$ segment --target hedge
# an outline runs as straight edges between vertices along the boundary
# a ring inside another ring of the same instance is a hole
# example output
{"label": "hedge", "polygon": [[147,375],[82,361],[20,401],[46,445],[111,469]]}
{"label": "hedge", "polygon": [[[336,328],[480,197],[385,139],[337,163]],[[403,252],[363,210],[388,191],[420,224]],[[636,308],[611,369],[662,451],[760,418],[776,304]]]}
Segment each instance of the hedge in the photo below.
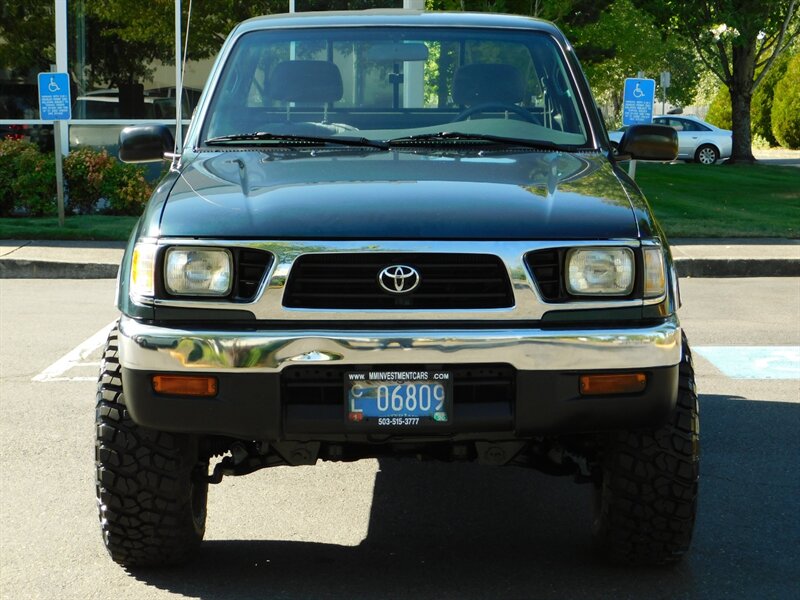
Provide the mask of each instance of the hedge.
{"label": "hedge", "polygon": [[790,60],[783,78],[776,84],[772,110],[772,131],[776,139],[783,147],[795,149],[800,148],[800,53]]}
{"label": "hedge", "polygon": [[[152,192],[153,186],[144,178],[144,170],[140,167],[123,163],[108,155],[106,151],[85,148],[74,151],[64,159],[65,207],[67,214],[89,214],[97,212],[121,215],[140,215]],[[57,209],[54,155],[42,153],[34,144],[21,140],[5,139],[0,141],[0,216],[19,214],[30,216],[46,216],[55,214]]]}

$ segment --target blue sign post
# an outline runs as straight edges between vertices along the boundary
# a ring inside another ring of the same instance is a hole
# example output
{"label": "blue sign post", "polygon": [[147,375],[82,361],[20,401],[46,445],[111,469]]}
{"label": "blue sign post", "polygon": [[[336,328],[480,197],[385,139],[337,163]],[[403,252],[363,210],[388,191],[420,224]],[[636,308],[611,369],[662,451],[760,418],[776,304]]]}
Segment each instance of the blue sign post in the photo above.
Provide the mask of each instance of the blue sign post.
{"label": "blue sign post", "polygon": [[623,100],[623,125],[647,124],[652,121],[653,110],[653,106],[655,98],[655,81],[652,79],[629,78],[625,80]]}
{"label": "blue sign post", "polygon": [[61,120],[71,120],[70,79],[68,73],[60,72],[44,72],[38,74],[39,101],[40,119],[54,122],[55,159],[59,226],[64,227],[64,194],[60,124]]}

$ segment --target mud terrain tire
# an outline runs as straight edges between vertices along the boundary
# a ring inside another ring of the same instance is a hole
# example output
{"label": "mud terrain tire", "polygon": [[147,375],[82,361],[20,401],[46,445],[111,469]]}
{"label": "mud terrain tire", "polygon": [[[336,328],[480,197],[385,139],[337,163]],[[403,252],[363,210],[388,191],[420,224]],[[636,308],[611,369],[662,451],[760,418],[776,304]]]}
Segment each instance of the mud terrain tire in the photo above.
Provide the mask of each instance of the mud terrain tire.
{"label": "mud terrain tire", "polygon": [[677,562],[689,549],[695,520],[699,472],[699,416],[691,352],[684,336],[682,360],[679,369],[679,387],[677,404],[667,424],[657,430],[618,432],[605,446],[602,459],[602,481],[595,491],[595,514],[593,526],[593,536],[596,548],[601,556],[617,563],[659,565]]}
{"label": "mud terrain tire", "polygon": [[117,344],[117,327],[110,334],[105,348],[99,376],[96,407],[96,442],[95,446],[96,488],[101,528],[105,545],[113,560],[126,567],[167,565],[185,562],[198,547],[204,536],[208,482],[202,476],[207,470],[207,462],[198,459],[198,442],[196,436],[168,433],[140,427],[132,421],[125,406]]}

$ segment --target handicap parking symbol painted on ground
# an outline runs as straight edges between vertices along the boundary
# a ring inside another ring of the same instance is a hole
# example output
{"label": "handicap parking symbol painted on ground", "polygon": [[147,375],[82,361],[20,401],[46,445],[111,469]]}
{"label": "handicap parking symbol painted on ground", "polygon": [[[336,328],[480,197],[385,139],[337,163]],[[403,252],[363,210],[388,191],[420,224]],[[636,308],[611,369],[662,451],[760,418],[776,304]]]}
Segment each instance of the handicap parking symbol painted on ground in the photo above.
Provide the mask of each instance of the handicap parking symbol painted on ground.
{"label": "handicap parking symbol painted on ground", "polygon": [[737,379],[800,379],[800,346],[701,346],[692,349],[698,354],[709,361],[726,376]]}

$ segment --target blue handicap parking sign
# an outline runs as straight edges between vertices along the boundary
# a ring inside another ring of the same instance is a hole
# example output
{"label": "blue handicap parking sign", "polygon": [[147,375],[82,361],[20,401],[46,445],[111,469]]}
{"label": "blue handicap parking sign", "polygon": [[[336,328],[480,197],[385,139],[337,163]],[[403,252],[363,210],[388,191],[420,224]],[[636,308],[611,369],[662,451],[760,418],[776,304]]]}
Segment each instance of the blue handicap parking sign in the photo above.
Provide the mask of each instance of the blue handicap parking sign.
{"label": "blue handicap parking sign", "polygon": [[646,124],[652,122],[653,106],[655,95],[655,81],[652,79],[629,78],[625,80],[623,100],[623,125]]}
{"label": "blue handicap parking sign", "polygon": [[45,120],[71,120],[70,82],[68,73],[45,72],[38,74],[39,96],[40,119]]}

